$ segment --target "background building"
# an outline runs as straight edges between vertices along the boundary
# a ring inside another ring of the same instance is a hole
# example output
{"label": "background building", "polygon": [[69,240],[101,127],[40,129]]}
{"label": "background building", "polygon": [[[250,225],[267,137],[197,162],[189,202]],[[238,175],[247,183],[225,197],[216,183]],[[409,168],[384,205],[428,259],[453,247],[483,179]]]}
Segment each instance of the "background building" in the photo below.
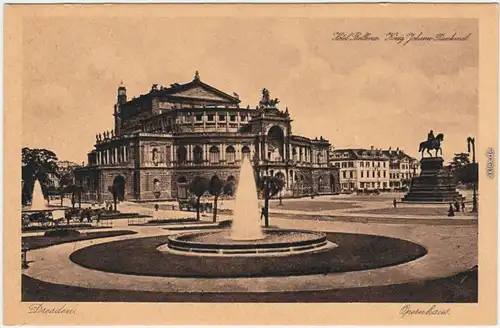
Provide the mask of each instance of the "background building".
{"label": "background building", "polygon": [[[62,182],[67,185],[76,183],[74,175],[75,170],[76,170],[82,166],[70,161],[57,161],[57,169],[56,173],[48,173],[47,186],[51,189],[58,189]],[[64,181],[60,181],[63,176],[66,178]]]}
{"label": "background building", "polygon": [[339,169],[341,191],[370,190],[393,190],[408,186],[413,176],[416,172],[418,161],[398,149],[394,150],[387,150],[375,149],[373,146],[369,149],[337,149],[332,151],[330,157],[330,165]]}
{"label": "background building", "polygon": [[261,102],[254,108],[240,108],[239,96],[234,93],[230,95],[202,82],[197,71],[194,80],[185,84],[174,83],[169,87],[154,85],[147,94],[128,100],[125,86],[121,85],[118,89],[117,103],[114,110],[115,124],[114,130],[97,135],[95,147],[88,155],[88,165],[77,171],[77,178],[82,184],[89,198],[103,200],[112,198],[109,188],[113,184],[119,187],[119,199],[143,201],[182,198],[187,197],[187,186],[195,176],[218,177],[223,180],[238,180],[240,162],[245,155],[253,161],[256,174],[279,176],[286,182],[283,196],[300,196],[312,193],[333,193],[339,189],[338,170],[328,165],[330,142],[322,138],[311,139],[293,134],[288,108],[284,111],[277,109],[278,100],[270,98],[269,90],[263,89]]}

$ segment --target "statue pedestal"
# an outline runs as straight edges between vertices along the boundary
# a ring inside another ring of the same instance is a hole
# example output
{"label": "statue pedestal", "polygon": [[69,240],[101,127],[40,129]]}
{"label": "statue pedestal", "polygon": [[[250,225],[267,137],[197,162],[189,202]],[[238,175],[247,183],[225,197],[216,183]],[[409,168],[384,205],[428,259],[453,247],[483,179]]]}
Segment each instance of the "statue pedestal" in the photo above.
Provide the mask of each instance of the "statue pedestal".
{"label": "statue pedestal", "polygon": [[462,199],[462,196],[456,190],[456,186],[450,173],[443,168],[443,158],[439,157],[421,158],[421,172],[419,176],[413,178],[409,192],[403,197],[402,201],[410,203],[447,203]]}

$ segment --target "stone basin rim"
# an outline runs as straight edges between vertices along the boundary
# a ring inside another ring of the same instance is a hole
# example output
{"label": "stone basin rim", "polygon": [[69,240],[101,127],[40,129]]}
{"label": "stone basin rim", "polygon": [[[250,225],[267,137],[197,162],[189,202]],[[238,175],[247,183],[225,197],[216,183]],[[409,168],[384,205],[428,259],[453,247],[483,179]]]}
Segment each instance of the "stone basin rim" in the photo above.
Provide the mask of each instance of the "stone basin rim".
{"label": "stone basin rim", "polygon": [[[214,229],[214,230],[199,232],[189,232],[177,234],[168,237],[168,246],[187,248],[199,248],[215,250],[262,249],[275,249],[295,247],[322,244],[327,242],[326,235],[325,233],[302,230],[282,229],[264,229],[263,232],[266,235],[276,235],[301,234],[310,237],[306,239],[283,241],[279,240],[275,241],[265,239],[251,240],[237,240],[233,243],[224,243],[208,242],[192,240],[183,240],[182,238],[208,235],[215,234],[222,234],[228,230],[223,229]],[[223,241],[228,241],[222,235]]]}

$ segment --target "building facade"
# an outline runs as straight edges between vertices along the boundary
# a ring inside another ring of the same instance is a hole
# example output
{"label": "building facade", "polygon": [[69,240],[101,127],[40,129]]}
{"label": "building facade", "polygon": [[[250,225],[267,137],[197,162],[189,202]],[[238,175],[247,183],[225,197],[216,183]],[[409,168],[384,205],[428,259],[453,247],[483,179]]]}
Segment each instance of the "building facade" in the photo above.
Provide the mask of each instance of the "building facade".
{"label": "building facade", "polygon": [[286,182],[282,196],[301,196],[313,193],[326,194],[336,192],[339,188],[338,170],[328,165],[330,142],[322,137],[313,139],[292,134],[292,120],[287,109],[283,111],[277,108],[278,100],[270,98],[269,92],[264,88],[259,106],[241,108],[238,94],[230,95],[202,82],[197,72],[192,81],[184,84],[175,83],[168,87],[153,85],[149,93],[128,100],[125,86],[121,85],[118,89],[117,103],[114,110],[115,123],[114,130],[97,135],[95,147],[88,155],[88,164],[77,171],[77,178],[83,186],[88,199],[107,200],[112,198],[109,188],[113,185],[118,186],[119,193],[118,198],[139,201],[167,200],[187,197],[187,186],[195,176],[211,177],[216,176],[223,180],[234,180],[237,184],[241,160],[246,156],[252,161],[257,174],[278,176]]}
{"label": "building facade", "polygon": [[409,186],[411,179],[416,173],[416,169],[418,165],[418,161],[398,149],[396,150],[383,150],[372,147],[369,149],[337,149],[331,152],[330,159],[330,165],[339,169],[340,183],[341,191],[372,190],[394,190],[403,188]]}

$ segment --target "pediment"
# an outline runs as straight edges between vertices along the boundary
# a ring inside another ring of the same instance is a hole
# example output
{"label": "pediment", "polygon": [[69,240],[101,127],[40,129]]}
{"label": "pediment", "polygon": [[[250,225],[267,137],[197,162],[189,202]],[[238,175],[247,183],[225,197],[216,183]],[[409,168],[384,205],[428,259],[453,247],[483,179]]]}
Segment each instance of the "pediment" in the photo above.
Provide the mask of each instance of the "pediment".
{"label": "pediment", "polygon": [[204,86],[198,86],[191,88],[177,92],[171,94],[174,96],[189,98],[193,98],[210,100],[225,101],[229,101],[231,100],[227,98],[229,97],[225,97],[219,93],[213,91],[203,87]]}

